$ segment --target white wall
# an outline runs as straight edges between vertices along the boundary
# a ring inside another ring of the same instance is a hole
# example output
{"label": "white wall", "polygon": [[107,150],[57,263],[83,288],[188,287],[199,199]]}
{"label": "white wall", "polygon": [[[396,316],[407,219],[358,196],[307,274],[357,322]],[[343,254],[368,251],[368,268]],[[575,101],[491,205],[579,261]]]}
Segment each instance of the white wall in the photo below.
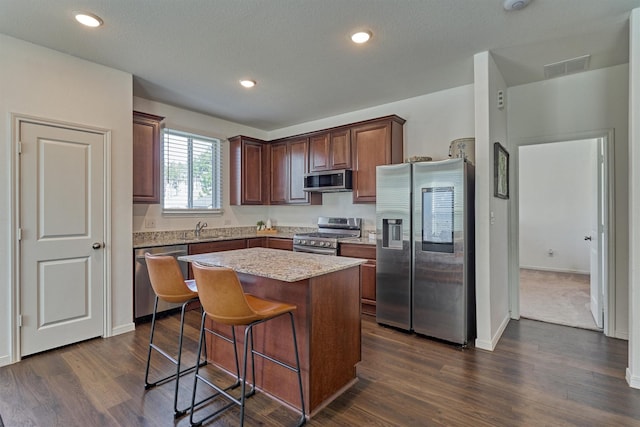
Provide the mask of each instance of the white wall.
{"label": "white wall", "polygon": [[629,178],[629,208],[630,220],[629,235],[631,236],[629,250],[629,340],[629,363],[626,373],[627,382],[634,388],[640,388],[640,7],[632,11],[630,20],[629,105],[629,149],[628,153],[630,169]]}
{"label": "white wall", "polygon": [[507,99],[509,139],[512,146],[527,144],[540,140],[548,140],[557,136],[559,141],[586,132],[613,129],[615,134],[613,143],[615,151],[613,157],[615,205],[615,252],[616,256],[615,275],[615,317],[609,324],[611,335],[620,338],[628,338],[628,274],[629,270],[628,209],[628,89],[629,77],[627,64],[605,68],[509,88]]}
{"label": "white wall", "polygon": [[26,115],[39,118],[97,127],[111,130],[112,164],[111,200],[112,218],[111,235],[107,242],[111,249],[112,311],[112,327],[117,332],[130,327],[132,321],[131,204],[132,81],[130,74],[98,65],[9,37],[0,34],[0,55],[2,62],[0,73],[0,195],[2,209],[0,209],[0,305],[0,365],[12,362],[12,348],[10,344],[12,303],[11,290],[15,285],[15,278],[11,274],[15,260],[12,245],[14,237],[14,226],[11,222],[13,191],[11,171],[13,166],[12,133],[12,114]]}
{"label": "white wall", "polygon": [[[166,117],[165,122],[167,127],[192,131],[215,137],[227,138],[238,134],[242,134],[267,140],[271,140],[388,115],[395,114],[407,120],[404,126],[404,157],[415,155],[428,155],[436,159],[448,158],[448,150],[451,140],[474,135],[473,84],[460,87],[306,123],[265,133],[255,129],[245,127],[218,119],[139,98],[134,98],[134,109]],[[352,192],[324,194],[322,206],[268,206],[262,207],[240,206],[229,206],[228,166],[223,159],[225,182],[223,187],[224,199],[224,214],[220,216],[184,217],[162,217],[160,205],[134,205],[133,231],[150,231],[144,228],[144,219],[156,218],[156,230],[191,229],[197,221],[203,219],[207,221],[209,227],[254,225],[257,220],[271,218],[275,225],[298,226],[316,226],[318,216],[353,216],[365,218],[365,229],[375,229],[375,204],[352,204]],[[225,143],[223,155],[228,157],[228,145]]]}
{"label": "white wall", "polygon": [[[489,52],[484,52],[474,55],[475,111],[476,156],[476,184],[475,188],[476,216],[475,220],[476,234],[476,298],[477,332],[476,347],[493,351],[509,320],[509,288],[508,284],[509,248],[509,200],[493,197],[493,162],[494,142],[500,142],[510,152],[511,148],[507,141],[507,118],[505,109],[498,109],[496,102],[498,89],[506,92],[506,83]],[[512,182],[513,169],[509,180]]]}
{"label": "white wall", "polygon": [[590,274],[590,242],[583,237],[591,234],[592,225],[597,219],[594,209],[597,197],[597,139],[519,146],[518,181],[520,267],[544,270]]}

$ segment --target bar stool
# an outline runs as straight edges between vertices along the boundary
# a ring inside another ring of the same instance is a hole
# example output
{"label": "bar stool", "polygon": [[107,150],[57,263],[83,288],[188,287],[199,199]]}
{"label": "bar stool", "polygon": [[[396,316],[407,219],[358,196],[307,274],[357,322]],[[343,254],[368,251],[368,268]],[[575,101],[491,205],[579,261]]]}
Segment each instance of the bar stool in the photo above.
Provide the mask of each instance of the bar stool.
{"label": "bar stool", "polygon": [[[187,305],[198,300],[198,291],[194,280],[184,280],[182,272],[177,261],[173,256],[144,254],[148,270],[151,284],[156,296],[154,305],[145,375],[145,391],[159,384],[165,383],[175,379],[174,408],[174,417],[176,418],[186,413],[187,408],[179,410],[178,405],[179,380],[181,376],[194,370],[198,366],[206,365],[206,348],[203,362],[200,357],[202,353],[199,351],[196,365],[181,370],[181,362],[185,313]],[[158,303],[160,299],[170,303],[182,303],[177,356],[176,358],[154,343],[154,337]],[[177,366],[175,372],[154,382],[149,382],[149,374],[152,351],[153,349]]]}
{"label": "bar stool", "polygon": [[[200,301],[203,308],[199,345],[199,351],[203,344],[205,332],[212,332],[205,327],[205,320],[207,316],[216,322],[232,326],[245,326],[243,354],[242,359],[243,367],[242,371],[240,396],[236,397],[229,393],[228,389],[233,387],[222,388],[200,374],[196,366],[190,417],[191,426],[198,426],[235,404],[240,405],[240,427],[244,424],[245,403],[247,398],[255,393],[255,371],[254,354],[297,373],[301,407],[301,417],[297,425],[301,426],[306,422],[301,373],[293,313],[297,309],[295,305],[258,298],[250,294],[245,294],[236,273],[232,269],[219,267],[208,267],[194,263],[192,266],[195,278],[199,286]],[[292,366],[254,349],[253,342],[253,327],[286,314],[290,317],[296,365]],[[228,404],[198,421],[194,421],[194,408],[202,403],[195,401],[198,381],[202,381],[217,392],[205,400],[221,395],[232,401]],[[246,394],[247,368],[247,362],[249,343],[251,341],[251,363],[252,377],[251,390]],[[234,338],[233,346],[236,347]]]}

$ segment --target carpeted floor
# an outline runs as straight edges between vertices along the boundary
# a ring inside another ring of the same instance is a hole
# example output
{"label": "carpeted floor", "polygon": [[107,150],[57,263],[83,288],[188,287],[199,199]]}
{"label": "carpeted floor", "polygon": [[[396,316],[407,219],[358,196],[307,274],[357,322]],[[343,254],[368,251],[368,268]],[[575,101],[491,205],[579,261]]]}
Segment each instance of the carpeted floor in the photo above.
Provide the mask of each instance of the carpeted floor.
{"label": "carpeted floor", "polygon": [[590,311],[590,288],[589,275],[551,272],[527,269],[520,269],[520,315],[525,318],[587,329],[600,330],[596,326]]}

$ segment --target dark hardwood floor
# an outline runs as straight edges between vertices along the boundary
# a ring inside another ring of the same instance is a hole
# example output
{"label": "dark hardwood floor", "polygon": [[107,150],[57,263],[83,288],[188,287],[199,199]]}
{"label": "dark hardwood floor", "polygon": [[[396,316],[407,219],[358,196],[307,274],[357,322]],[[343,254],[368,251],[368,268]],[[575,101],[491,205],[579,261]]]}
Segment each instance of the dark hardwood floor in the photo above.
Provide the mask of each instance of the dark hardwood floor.
{"label": "dark hardwood floor", "polygon": [[[362,322],[362,361],[358,368],[359,382],[309,421],[309,426],[563,426],[640,426],[640,390],[630,389],[623,378],[627,362],[627,342],[605,337],[602,333],[527,320],[511,321],[495,351],[488,352],[471,348],[462,350],[443,343],[381,327],[369,317]],[[143,382],[149,324],[142,324],[134,332],[107,339],[96,339],[26,358],[22,362],[0,368],[0,414],[7,426],[188,426],[188,416],[174,421],[172,411],[172,382],[145,392]],[[259,393],[248,401],[246,424],[271,426],[294,425],[297,414]],[[198,314],[192,311],[186,331],[186,360],[195,360]],[[237,425],[238,410],[234,408],[205,425],[227,426]],[[161,320],[159,337],[177,331],[178,321],[176,316]],[[192,376],[181,382],[183,390],[181,401],[187,402],[192,385]],[[166,365],[157,362],[153,368],[164,369]]]}

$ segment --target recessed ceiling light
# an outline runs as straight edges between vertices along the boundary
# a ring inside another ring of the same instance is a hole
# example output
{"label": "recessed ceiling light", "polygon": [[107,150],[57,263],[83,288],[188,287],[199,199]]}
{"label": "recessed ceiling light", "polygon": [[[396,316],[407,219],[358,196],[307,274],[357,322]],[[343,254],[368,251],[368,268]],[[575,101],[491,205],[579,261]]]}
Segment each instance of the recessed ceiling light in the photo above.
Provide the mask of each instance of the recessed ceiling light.
{"label": "recessed ceiling light", "polygon": [[80,12],[75,12],[75,19],[83,25],[90,27],[98,27],[104,24],[102,19],[96,15],[90,13]]}
{"label": "recessed ceiling light", "polygon": [[503,6],[506,11],[515,11],[523,9],[529,4],[530,0],[504,0]]}
{"label": "recessed ceiling light", "polygon": [[360,44],[365,43],[371,38],[372,34],[370,31],[361,31],[355,33],[351,35],[351,40],[355,43]]}
{"label": "recessed ceiling light", "polygon": [[244,87],[247,88],[251,88],[255,86],[257,81],[245,79],[244,80],[240,80],[240,84]]}

